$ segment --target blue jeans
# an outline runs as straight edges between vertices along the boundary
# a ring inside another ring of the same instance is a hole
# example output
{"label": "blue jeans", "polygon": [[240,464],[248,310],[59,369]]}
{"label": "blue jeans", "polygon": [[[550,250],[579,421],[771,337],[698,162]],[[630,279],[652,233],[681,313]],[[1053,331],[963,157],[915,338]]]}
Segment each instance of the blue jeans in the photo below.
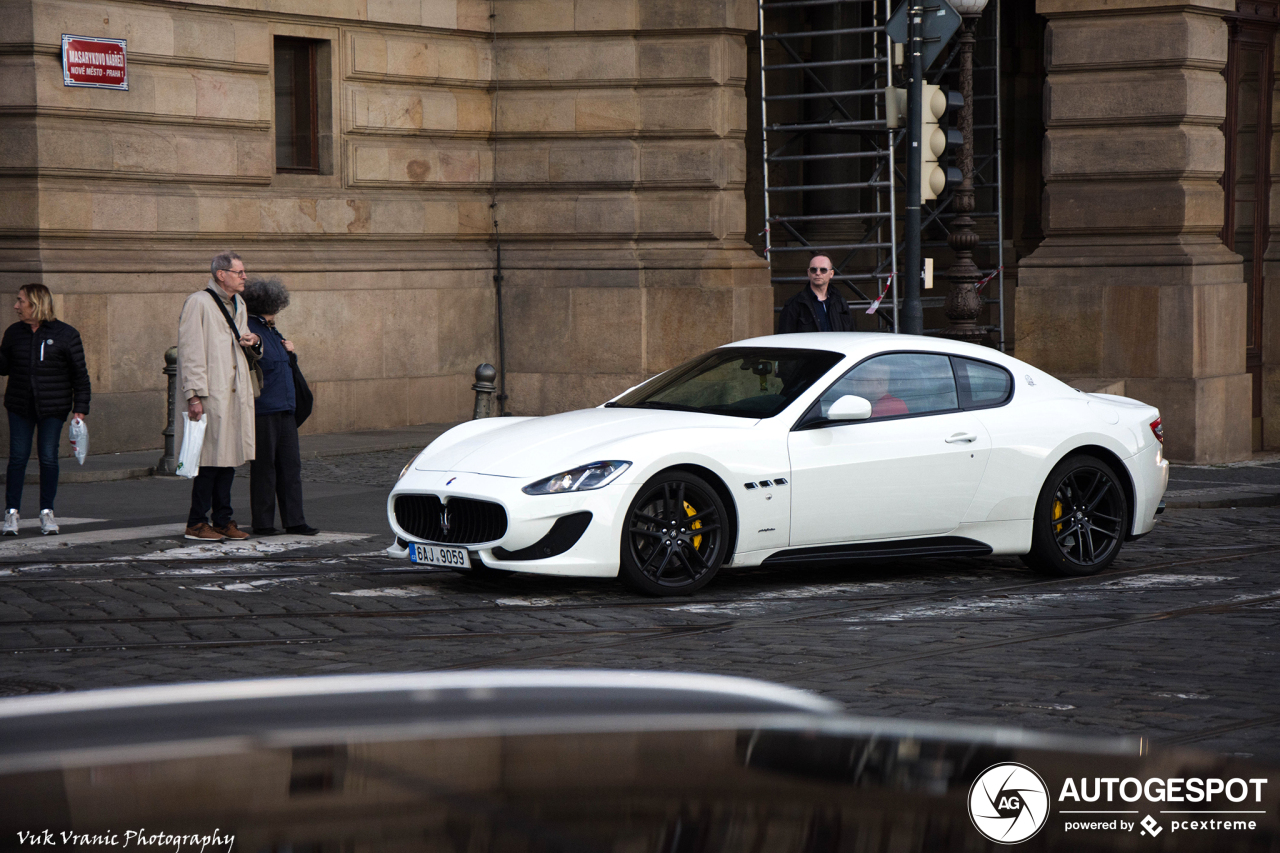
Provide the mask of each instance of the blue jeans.
{"label": "blue jeans", "polygon": [[56,417],[30,418],[9,411],[10,446],[7,473],[5,509],[20,509],[21,500],[27,464],[32,451],[33,435],[38,432],[38,452],[40,475],[40,509],[52,510],[57,491],[59,474],[58,450],[64,419]]}

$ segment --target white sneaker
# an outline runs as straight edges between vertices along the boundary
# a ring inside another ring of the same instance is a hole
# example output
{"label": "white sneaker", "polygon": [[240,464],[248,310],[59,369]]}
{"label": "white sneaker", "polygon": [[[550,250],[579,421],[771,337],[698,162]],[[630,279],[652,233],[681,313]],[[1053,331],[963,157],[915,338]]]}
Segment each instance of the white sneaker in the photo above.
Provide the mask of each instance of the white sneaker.
{"label": "white sneaker", "polygon": [[45,509],[40,511],[40,521],[42,534],[46,535],[59,533],[59,527],[56,521],[52,510]]}
{"label": "white sneaker", "polygon": [[0,535],[6,535],[17,536],[20,516],[16,509],[8,509],[6,513],[2,530],[0,530]]}

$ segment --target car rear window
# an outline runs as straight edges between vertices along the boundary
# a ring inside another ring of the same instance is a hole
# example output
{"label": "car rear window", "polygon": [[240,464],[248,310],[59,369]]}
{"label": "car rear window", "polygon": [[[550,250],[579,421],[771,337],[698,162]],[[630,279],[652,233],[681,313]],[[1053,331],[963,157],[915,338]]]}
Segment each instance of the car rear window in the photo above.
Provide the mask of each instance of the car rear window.
{"label": "car rear window", "polygon": [[1008,399],[1012,386],[1010,374],[1004,369],[992,364],[961,357],[952,357],[962,407],[969,408],[1000,405]]}

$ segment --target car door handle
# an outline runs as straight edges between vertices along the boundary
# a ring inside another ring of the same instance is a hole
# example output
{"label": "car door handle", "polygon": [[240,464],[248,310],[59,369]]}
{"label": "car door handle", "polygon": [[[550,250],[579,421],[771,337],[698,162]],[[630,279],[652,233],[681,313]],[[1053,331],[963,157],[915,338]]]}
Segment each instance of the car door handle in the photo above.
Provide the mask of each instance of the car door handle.
{"label": "car door handle", "polygon": [[970,443],[974,441],[979,437],[975,434],[962,432],[954,434],[945,440],[948,443]]}

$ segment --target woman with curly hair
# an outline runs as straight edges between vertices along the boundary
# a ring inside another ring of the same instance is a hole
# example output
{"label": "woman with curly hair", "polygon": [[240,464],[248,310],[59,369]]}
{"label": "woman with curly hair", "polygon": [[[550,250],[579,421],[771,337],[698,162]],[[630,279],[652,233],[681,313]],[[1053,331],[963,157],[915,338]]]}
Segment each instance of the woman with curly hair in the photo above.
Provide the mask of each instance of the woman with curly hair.
{"label": "woman with curly hair", "polygon": [[256,535],[270,535],[280,532],[274,527],[277,502],[284,531],[291,534],[314,535],[320,530],[307,524],[303,510],[300,451],[296,416],[297,402],[291,360],[294,356],[294,344],[283,336],[275,326],[275,316],[289,305],[290,297],[288,291],[278,278],[250,279],[242,293],[249,316],[249,329],[263,341],[263,355],[259,362],[263,372],[262,393],[256,400],[256,454],[250,466],[252,531]]}

